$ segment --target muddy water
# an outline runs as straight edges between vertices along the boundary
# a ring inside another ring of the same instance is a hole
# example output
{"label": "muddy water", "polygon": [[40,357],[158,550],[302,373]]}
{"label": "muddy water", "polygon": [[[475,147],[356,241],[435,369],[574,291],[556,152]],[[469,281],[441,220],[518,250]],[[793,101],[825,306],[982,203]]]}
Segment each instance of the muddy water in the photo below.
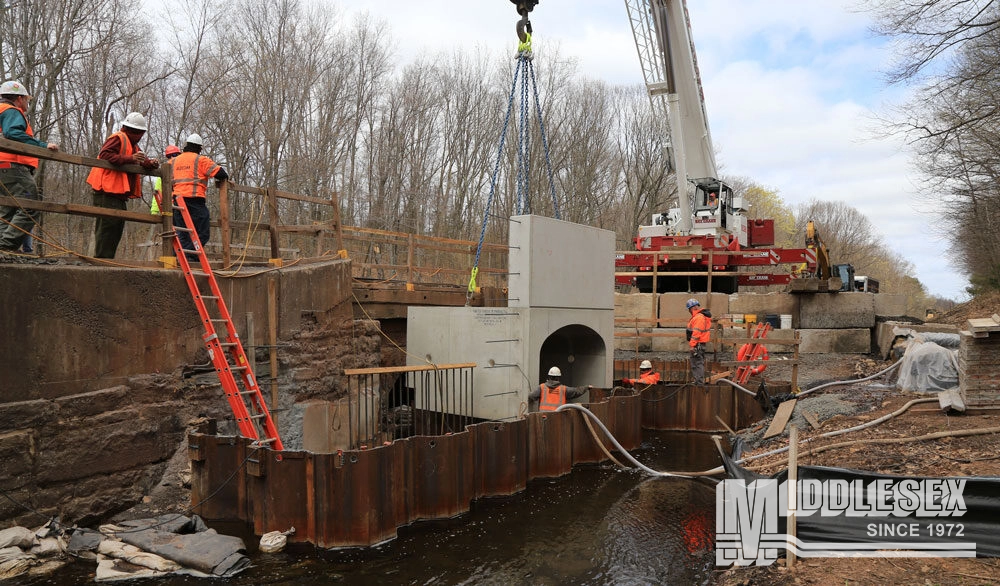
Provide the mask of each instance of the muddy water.
{"label": "muddy water", "polygon": [[[307,545],[293,545],[280,554],[250,553],[255,566],[235,578],[224,581],[226,585],[373,584],[426,585],[478,584],[589,585],[618,584],[704,584],[711,578],[714,566],[714,486],[713,482],[672,479],[653,479],[636,472],[622,472],[610,466],[584,466],[559,479],[532,481],[525,492],[508,498],[475,501],[470,512],[447,522],[422,522],[400,529],[398,538],[380,546],[363,550],[324,551]],[[653,469],[703,470],[719,464],[715,448],[708,435],[646,432],[643,446],[634,455]],[[80,584],[92,581],[93,563],[77,562],[56,576],[30,582],[34,584]],[[152,581],[156,584],[220,584],[214,580],[175,577]],[[239,527],[217,526],[220,531],[232,534]],[[257,545],[254,537],[243,535],[249,546]]]}

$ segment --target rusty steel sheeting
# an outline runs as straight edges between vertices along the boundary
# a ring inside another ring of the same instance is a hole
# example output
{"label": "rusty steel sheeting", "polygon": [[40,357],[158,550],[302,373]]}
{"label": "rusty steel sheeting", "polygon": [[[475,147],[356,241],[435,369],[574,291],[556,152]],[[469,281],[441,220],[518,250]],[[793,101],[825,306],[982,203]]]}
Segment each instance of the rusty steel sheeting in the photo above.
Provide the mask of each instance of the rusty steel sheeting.
{"label": "rusty steel sheeting", "polygon": [[[315,503],[314,486],[312,475],[312,455],[304,452],[275,452],[271,450],[261,450],[257,458],[259,465],[253,468],[246,469],[249,480],[249,499],[252,510],[253,525],[263,533],[274,531],[285,531],[292,527],[309,529]],[[274,496],[281,495],[279,499]]]}
{"label": "rusty steel sheeting", "polygon": [[528,478],[547,478],[561,476],[570,472],[574,463],[573,454],[573,434],[575,411],[563,411],[546,413],[537,412],[528,414]]}
{"label": "rusty steel sheeting", "polygon": [[240,519],[248,519],[245,475],[237,473],[247,455],[247,443],[242,438],[196,434],[189,434],[189,453],[192,457],[192,470],[191,499],[194,512],[205,518],[225,520]]}
{"label": "rusty steel sheeting", "polygon": [[473,433],[476,452],[475,468],[476,472],[476,497],[507,496],[517,493],[526,487],[528,476],[527,453],[528,423],[526,419],[509,422],[488,422],[471,426],[467,428]]}
{"label": "rusty steel sheeting", "polygon": [[[208,519],[242,519],[251,523],[256,534],[297,527],[292,540],[310,542],[321,547],[370,546],[395,537],[397,528],[417,520],[449,518],[469,510],[471,502],[480,497],[510,495],[525,489],[529,479],[567,474],[577,464],[605,460],[578,412],[565,411],[556,413],[532,413],[525,419],[512,422],[486,422],[468,426],[464,432],[439,436],[415,436],[371,449],[325,454],[282,452],[252,448],[249,439],[191,434],[189,442],[193,468],[192,498],[201,500],[220,490],[196,510]],[[668,386],[655,385],[640,395],[619,395],[588,406],[628,450],[641,444],[640,419],[673,425],[701,424],[712,408],[727,408],[728,417],[742,419],[760,408],[751,396],[714,387]],[[594,388],[594,396],[610,396],[608,392]]]}
{"label": "rusty steel sheeting", "polygon": [[469,510],[469,504],[475,497],[475,450],[473,433],[468,431],[451,435],[435,437],[420,436],[408,438],[402,442],[408,445],[407,465],[410,472],[410,485],[412,492],[412,504],[410,520],[451,518]]}
{"label": "rusty steel sheeting", "polygon": [[[585,420],[586,416],[582,413],[574,410],[573,427],[573,456],[574,464],[602,462],[606,459],[603,452],[594,440]],[[609,409],[609,402],[587,404],[586,407],[608,427],[609,421],[608,413]],[[597,425],[591,422],[598,437],[610,451],[611,447],[610,441],[606,438]],[[615,431],[609,426],[609,430],[613,435]]]}
{"label": "rusty steel sheeting", "polygon": [[646,429],[721,432],[726,430],[715,417],[717,416],[733,429],[741,428],[763,417],[763,411],[754,398],[725,384],[703,385],[657,385],[642,391],[642,426]]}
{"label": "rusty steel sheeting", "polygon": [[632,450],[638,448],[642,442],[641,409],[641,396],[635,395],[623,395],[611,397],[608,403],[609,407],[607,426],[615,438],[625,450]]}

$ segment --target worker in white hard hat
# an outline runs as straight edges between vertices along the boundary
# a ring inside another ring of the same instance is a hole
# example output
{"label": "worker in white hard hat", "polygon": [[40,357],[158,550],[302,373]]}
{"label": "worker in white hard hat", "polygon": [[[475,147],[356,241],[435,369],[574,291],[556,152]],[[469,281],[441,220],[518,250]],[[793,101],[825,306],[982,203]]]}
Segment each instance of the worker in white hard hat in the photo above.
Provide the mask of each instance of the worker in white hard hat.
{"label": "worker in white hard hat", "polygon": [[569,387],[562,384],[561,379],[562,375],[560,367],[552,366],[547,373],[547,380],[529,394],[529,403],[539,401],[538,411],[553,411],[570,400],[578,398],[588,391],[593,386]]}
{"label": "worker in white hard hat", "polygon": [[[210,236],[210,213],[206,203],[206,196],[209,179],[214,179],[217,188],[229,177],[225,169],[208,157],[202,154],[203,140],[199,134],[193,133],[187,137],[181,154],[172,161],[173,173],[172,195],[176,206],[178,198],[182,198],[190,216],[201,248],[206,244]],[[183,250],[195,250],[189,231],[178,231],[178,240]],[[173,222],[175,226],[186,226],[181,211],[175,208],[173,214]],[[189,261],[196,262],[198,258],[196,254],[190,253],[186,255]]]}
{"label": "worker in white hard hat", "polygon": [[[160,163],[154,158],[147,157],[137,145],[148,129],[145,117],[141,113],[133,112],[126,116],[119,130],[108,137],[102,146],[97,158],[108,162],[115,166],[138,165],[146,169],[156,169]],[[139,174],[100,167],[93,167],[86,182],[93,188],[93,204],[97,207],[120,210],[127,210],[127,200],[141,197],[141,178]],[[98,217],[95,223],[95,246],[94,257],[99,258],[114,258],[123,233],[125,221],[121,219],[108,217]]]}
{"label": "worker in white hard hat", "polygon": [[688,323],[686,333],[690,351],[690,362],[692,378],[695,384],[704,384],[705,366],[705,345],[710,341],[711,325],[711,314],[707,309],[703,309],[697,299],[691,298],[686,303],[686,307],[692,316]]}
{"label": "worker in white hard hat", "polygon": [[643,387],[647,387],[660,382],[661,378],[660,374],[653,371],[652,363],[648,360],[644,360],[639,364],[640,376],[636,379],[626,378],[622,379],[622,383],[626,386],[634,386],[639,385]]}
{"label": "worker in white hard hat", "polygon": [[[9,80],[0,84],[0,127],[4,138],[22,143],[55,151],[59,150],[58,144],[41,141],[36,139],[26,113],[31,97],[25,87],[18,81]],[[24,199],[37,200],[41,199],[33,175],[39,164],[38,158],[3,152],[0,152],[0,195]],[[40,211],[23,209],[19,206],[0,206],[0,251],[15,252],[21,245],[26,235],[30,233],[40,217]]]}

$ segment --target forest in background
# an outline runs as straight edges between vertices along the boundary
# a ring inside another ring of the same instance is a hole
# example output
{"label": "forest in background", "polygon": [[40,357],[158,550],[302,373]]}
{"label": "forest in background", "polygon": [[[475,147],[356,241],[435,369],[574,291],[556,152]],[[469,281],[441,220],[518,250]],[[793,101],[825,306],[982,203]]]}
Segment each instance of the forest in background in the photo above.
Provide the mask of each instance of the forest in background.
{"label": "forest in background", "polygon": [[[479,238],[494,169],[499,170],[485,240],[502,243],[506,240],[506,218],[516,211],[516,140],[512,124],[497,166],[501,131],[510,98],[515,63],[511,55],[464,48],[402,62],[394,56],[394,42],[386,25],[364,16],[345,20],[334,3],[299,0],[178,0],[161,16],[140,0],[6,0],[0,9],[0,77],[19,79],[34,93],[30,114],[37,136],[60,144],[64,151],[93,156],[130,110],[145,113],[151,127],[141,146],[154,157],[193,131],[205,137],[206,153],[225,165],[235,182],[324,198],[339,194],[343,224],[471,240]],[[536,51],[534,61],[558,205],[563,219],[615,231],[619,249],[630,248],[637,226],[673,204],[676,197],[666,155],[663,121],[655,121],[644,86],[616,86],[590,78],[568,57],[544,48]],[[910,263],[889,248],[866,216],[842,202],[813,201],[793,209],[783,202],[778,190],[747,177],[726,177],[751,203],[752,216],[775,218],[779,245],[802,247],[806,220],[816,221],[835,261],[854,263],[857,273],[879,277],[884,292],[907,294],[914,309],[945,301],[928,298]],[[958,210],[945,221],[950,226],[996,217],[994,192],[986,190],[992,168],[954,170],[972,152],[981,155],[991,144],[981,125],[914,137],[914,146],[926,148],[928,178],[938,177]],[[39,179],[48,201],[91,203],[84,168],[47,163]],[[973,239],[953,239],[952,253],[979,287],[1000,279],[995,259],[981,280],[983,254],[996,259],[996,230]],[[529,136],[531,211],[552,216],[553,205],[537,124]],[[89,253],[93,219],[67,217],[46,228],[74,249]],[[329,219],[319,206],[285,201],[281,216],[288,224]],[[889,10],[882,15],[883,34],[913,35],[904,22],[891,26]],[[251,199],[234,198],[234,216],[253,215]],[[893,119],[900,133],[923,128]],[[941,89],[938,101],[928,100],[923,113],[945,98]],[[900,80],[928,83],[912,74]],[[894,2],[872,2],[874,11]],[[951,139],[965,130],[957,145]]]}

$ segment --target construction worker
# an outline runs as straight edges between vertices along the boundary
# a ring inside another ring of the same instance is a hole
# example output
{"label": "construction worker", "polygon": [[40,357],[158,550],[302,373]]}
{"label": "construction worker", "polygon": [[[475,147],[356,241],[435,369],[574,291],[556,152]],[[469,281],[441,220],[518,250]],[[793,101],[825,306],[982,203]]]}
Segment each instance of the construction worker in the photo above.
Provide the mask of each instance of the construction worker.
{"label": "construction worker", "polygon": [[698,300],[691,297],[686,303],[686,307],[692,316],[688,323],[686,332],[690,350],[690,357],[691,373],[695,384],[705,384],[705,345],[710,341],[711,321],[711,314],[706,310],[702,309]]}
{"label": "construction worker", "polygon": [[[193,133],[187,137],[182,153],[172,161],[173,171],[173,179],[172,192],[175,204],[178,198],[182,197],[190,215],[202,249],[210,237],[210,215],[206,202],[206,193],[209,179],[214,177],[217,188],[229,177],[225,170],[210,158],[201,154],[203,139],[199,134]],[[178,239],[183,249],[191,251],[194,247],[189,232],[178,231]],[[181,211],[175,208],[173,214],[173,222],[175,226],[185,226]],[[197,262],[197,255],[188,254],[188,261]]]}
{"label": "construction worker", "polygon": [[[160,164],[156,159],[147,157],[140,149],[138,144],[148,128],[145,117],[136,111],[127,115],[120,129],[107,138],[102,146],[97,158],[118,166],[136,164],[148,169],[156,169]],[[93,167],[86,182],[93,188],[93,204],[97,207],[120,210],[127,210],[127,200],[141,197],[141,178],[138,174],[98,167]],[[98,217],[95,223],[95,258],[114,258],[123,233],[125,222],[122,218]]]}
{"label": "construction worker", "polygon": [[[156,176],[154,183],[154,192],[150,207],[150,213],[153,215],[160,215],[160,207],[162,204],[162,179]],[[170,145],[164,150],[164,155],[166,160],[166,164],[170,164],[171,160],[181,154],[180,148],[175,145]]]}
{"label": "construction worker", "polygon": [[589,390],[593,386],[581,387],[567,387],[561,383],[561,371],[558,367],[554,366],[549,369],[546,382],[539,385],[540,386],[529,394],[529,402],[539,401],[538,411],[554,411],[568,401],[579,397]]}
{"label": "construction worker", "polygon": [[659,373],[653,371],[651,362],[648,360],[643,360],[639,365],[640,374],[639,378],[635,379],[626,378],[622,379],[623,385],[630,386],[641,385],[644,387],[659,383],[661,379],[661,377]]}
{"label": "construction worker", "polygon": [[[41,141],[34,138],[33,131],[25,112],[31,97],[24,86],[16,81],[11,80],[0,83],[0,127],[3,137],[15,141],[56,151],[60,150],[58,144]],[[39,159],[0,151],[0,195],[33,200],[41,200],[33,175],[38,166]],[[40,212],[33,210],[25,210],[18,206],[0,206],[0,251],[13,252],[18,250],[26,234],[31,232],[40,216]]]}

